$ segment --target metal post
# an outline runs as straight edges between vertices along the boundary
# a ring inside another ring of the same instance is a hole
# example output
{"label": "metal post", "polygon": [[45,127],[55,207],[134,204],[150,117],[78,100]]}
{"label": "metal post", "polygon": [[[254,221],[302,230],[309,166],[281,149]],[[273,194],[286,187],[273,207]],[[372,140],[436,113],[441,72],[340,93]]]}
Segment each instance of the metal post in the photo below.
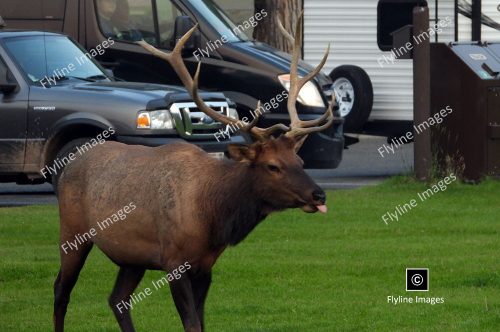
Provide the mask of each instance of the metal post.
{"label": "metal post", "polygon": [[472,0],[472,6],[471,21],[472,27],[471,40],[474,41],[480,41],[481,39],[481,6],[482,8],[481,0]]}
{"label": "metal post", "polygon": [[459,31],[458,24],[458,0],[455,0],[454,3],[454,41],[457,42],[459,37],[458,35]]}
{"label": "metal post", "polygon": [[[439,16],[439,1],[437,0],[435,0],[435,11],[434,23],[434,27],[438,24]],[[434,42],[437,43],[438,41],[438,33],[435,33],[435,38]]]}
{"label": "metal post", "polygon": [[[430,113],[430,39],[421,36],[426,36],[429,28],[429,11],[428,7],[415,7],[413,10],[413,73],[414,83],[413,90],[414,124],[417,125],[429,119]],[[429,180],[432,162],[431,145],[431,133],[429,129],[414,135],[414,165],[417,179],[422,180]]]}

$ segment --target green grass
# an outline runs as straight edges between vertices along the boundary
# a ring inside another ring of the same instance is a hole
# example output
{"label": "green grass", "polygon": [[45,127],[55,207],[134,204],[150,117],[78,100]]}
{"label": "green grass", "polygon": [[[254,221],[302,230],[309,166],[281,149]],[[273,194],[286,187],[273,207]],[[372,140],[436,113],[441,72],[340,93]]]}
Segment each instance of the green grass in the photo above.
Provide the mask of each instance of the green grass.
{"label": "green grass", "polygon": [[[242,244],[225,252],[215,266],[213,284],[207,301],[206,322],[208,331],[441,331],[499,331],[500,321],[500,183],[490,180],[478,185],[454,184],[418,206],[395,222],[385,225],[380,218],[383,213],[415,197],[429,186],[406,178],[395,178],[379,186],[354,190],[329,192],[329,214],[308,215],[298,211],[290,211],[274,215],[261,224]],[[31,206],[33,207],[0,209],[0,331],[50,331],[52,327],[52,285],[59,267],[58,244],[58,214],[56,206]],[[107,304],[107,298],[112,288],[118,268],[99,251],[94,248],[74,290],[67,317],[67,331],[117,331],[118,327]],[[138,331],[182,331],[168,288],[163,288],[135,306],[132,313]],[[425,293],[406,293],[404,279],[405,267],[430,267],[430,291]],[[388,295],[445,297],[445,304],[401,304],[396,306],[387,302]],[[147,272],[138,290],[151,286],[151,280],[161,278],[161,272]]]}

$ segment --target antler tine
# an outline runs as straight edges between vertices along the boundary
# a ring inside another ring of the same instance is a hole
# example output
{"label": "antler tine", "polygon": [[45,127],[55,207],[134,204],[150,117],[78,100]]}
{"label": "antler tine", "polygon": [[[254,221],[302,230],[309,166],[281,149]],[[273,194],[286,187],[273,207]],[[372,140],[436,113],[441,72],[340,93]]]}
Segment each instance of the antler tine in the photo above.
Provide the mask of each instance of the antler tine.
{"label": "antler tine", "polygon": [[[232,124],[239,125],[243,122],[226,116],[222,114],[217,112],[207,105],[198,94],[198,85],[199,77],[201,66],[201,62],[198,62],[197,69],[193,81],[192,87],[190,92],[192,97],[199,109],[213,119],[227,125]],[[242,131],[247,126],[243,124],[243,128],[239,127]]]}
{"label": "antler tine", "polygon": [[291,122],[290,126],[293,127],[300,121],[298,115],[296,107],[296,103],[300,90],[296,88],[298,88],[299,79],[298,81],[298,64],[302,40],[301,34],[302,26],[302,22],[303,12],[301,12],[298,21],[296,25],[295,34],[295,38],[293,38],[294,43],[292,55],[292,61],[290,69],[290,85],[287,106]]}
{"label": "antler tine", "polygon": [[328,45],[320,62],[315,68],[304,77],[299,80],[298,87],[299,92],[300,90],[305,84],[316,76],[322,69],[328,57],[330,49],[330,43],[328,43]]}
{"label": "antler tine", "polygon": [[249,124],[245,126],[242,130],[249,132],[253,135],[253,137],[260,141],[264,141],[271,137],[273,133],[280,130],[286,132],[290,130],[289,126],[279,123],[267,128],[260,128],[255,126],[260,118],[261,112],[260,113],[261,104],[260,99],[254,112],[255,115],[253,120]]}
{"label": "antler tine", "polygon": [[[315,132],[319,132],[324,130],[330,127],[335,119],[335,117],[333,114],[333,107],[335,103],[335,94],[333,94],[331,102],[330,102],[327,110],[322,117],[311,121],[318,121],[317,125],[308,127],[292,127],[290,131],[286,133],[287,136],[292,137],[301,137]],[[318,127],[318,125],[322,122],[326,119],[326,122]],[[323,121],[319,121],[321,118]]]}
{"label": "antler tine", "polygon": [[290,44],[294,45],[295,41],[295,39],[283,26],[281,21],[277,15],[276,17],[277,25],[280,31],[283,35],[290,43]]}
{"label": "antler tine", "polygon": [[[287,106],[291,122],[291,130],[285,134],[290,137],[299,136],[303,136],[313,132],[324,130],[332,124],[334,119],[333,112],[333,107],[335,104],[335,94],[332,95],[332,100],[328,107],[327,111],[320,117],[314,120],[304,121],[299,119],[296,107],[296,103],[300,91],[305,84],[316,76],[321,70],[325,64],[329,54],[330,48],[330,44],[328,44],[322,59],[316,67],[303,78],[299,78],[298,73],[298,64],[300,53],[302,40],[303,10],[298,19],[295,29],[295,38],[292,37],[284,28],[278,17],[278,26],[280,30],[289,41],[293,42],[293,46],[292,61],[290,71],[290,86]],[[320,126],[324,121],[328,121]]]}
{"label": "antler tine", "polygon": [[282,131],[287,132],[291,129],[289,127],[283,124],[279,123],[267,128],[262,128],[254,127],[251,132],[258,140],[263,141],[267,140],[268,138],[272,136],[273,133],[277,131]]}
{"label": "antler tine", "polygon": [[248,124],[243,121],[234,119],[217,112],[210,107],[203,101],[198,92],[198,84],[201,66],[201,62],[198,63],[194,78],[192,78],[182,58],[182,49],[198,26],[197,24],[192,28],[183,36],[179,40],[173,50],[169,53],[161,51],[144,41],[140,41],[137,43],[154,55],[170,63],[173,68],[190,94],[198,108],[213,119],[224,124],[236,126],[239,130],[249,132],[259,141],[263,141],[269,138],[274,132],[279,130],[288,131],[290,128],[282,124],[275,125],[265,129],[256,127],[261,113],[256,111],[260,109],[260,101],[258,102],[255,114],[254,119]]}
{"label": "antler tine", "polygon": [[191,36],[197,28],[199,24],[197,24],[181,37],[172,51],[173,52],[168,53],[161,51],[156,48],[143,40],[142,40],[137,43],[154,55],[170,63],[172,67],[177,74],[188,91],[192,90],[193,81],[189,72],[186,67],[182,58],[182,49]]}
{"label": "antler tine", "polygon": [[[297,90],[300,91],[305,84],[316,76],[321,70],[326,62],[329,54],[330,48],[330,44],[328,44],[327,48],[320,63],[309,73],[304,77],[298,81],[297,86]],[[326,111],[320,118],[313,120],[309,120],[305,121],[298,119],[294,125],[301,127],[306,127],[315,126],[321,123],[328,117],[328,113]]]}

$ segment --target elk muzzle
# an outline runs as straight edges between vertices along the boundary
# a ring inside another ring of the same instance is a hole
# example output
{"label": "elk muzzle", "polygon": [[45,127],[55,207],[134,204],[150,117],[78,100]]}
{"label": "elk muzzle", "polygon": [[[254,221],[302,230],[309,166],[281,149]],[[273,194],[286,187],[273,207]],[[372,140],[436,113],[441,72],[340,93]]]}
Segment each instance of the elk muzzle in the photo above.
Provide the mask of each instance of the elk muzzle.
{"label": "elk muzzle", "polygon": [[302,206],[302,210],[305,212],[309,213],[313,213],[318,211],[322,213],[327,213],[326,198],[326,193],[320,188],[316,186],[316,189],[313,190],[310,195],[309,201],[310,202]]}

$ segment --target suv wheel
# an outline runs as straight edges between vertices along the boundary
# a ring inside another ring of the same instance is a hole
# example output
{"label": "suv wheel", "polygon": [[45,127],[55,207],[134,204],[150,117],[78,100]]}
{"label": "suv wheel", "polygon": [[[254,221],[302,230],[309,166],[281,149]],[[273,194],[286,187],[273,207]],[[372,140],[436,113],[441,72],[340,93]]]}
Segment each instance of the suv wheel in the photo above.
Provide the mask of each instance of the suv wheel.
{"label": "suv wheel", "polygon": [[[57,159],[60,161],[65,157],[67,157],[71,152],[78,153],[77,148],[87,143],[92,138],[88,137],[80,138],[72,140],[63,146],[59,151],[56,156],[56,161]],[[57,170],[57,174],[52,174],[52,185],[57,196],[57,192],[58,182],[60,177],[64,169],[64,167],[60,169],[58,166]],[[62,164],[57,164],[60,165]]]}
{"label": "suv wheel", "polygon": [[344,131],[349,132],[355,132],[361,130],[364,124],[368,118],[371,112],[373,103],[373,90],[370,78],[362,68],[350,65],[344,65],[336,68],[329,75],[333,82],[332,86],[335,91],[340,114],[345,120]]}

